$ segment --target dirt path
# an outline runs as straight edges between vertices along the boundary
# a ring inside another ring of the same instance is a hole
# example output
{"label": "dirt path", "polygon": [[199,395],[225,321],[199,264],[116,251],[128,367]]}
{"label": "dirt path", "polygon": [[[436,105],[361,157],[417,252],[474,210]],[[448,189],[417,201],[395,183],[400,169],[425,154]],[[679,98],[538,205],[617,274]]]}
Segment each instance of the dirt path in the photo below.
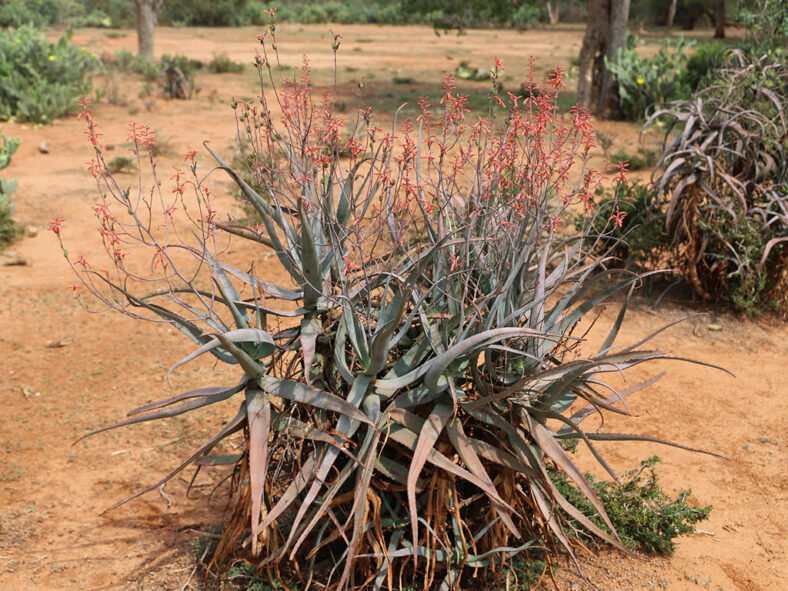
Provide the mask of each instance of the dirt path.
{"label": "dirt path", "polygon": [[[5,176],[18,179],[17,220],[40,231],[11,248],[29,264],[0,270],[0,590],[182,589],[192,572],[190,542],[217,520],[223,507],[208,495],[221,473],[201,473],[188,500],[185,495],[188,476],[104,516],[101,511],[161,476],[230,414],[233,404],[165,424],[130,428],[101,435],[72,447],[72,442],[88,430],[124,417],[126,410],[166,395],[165,369],[190,350],[190,344],[160,325],[137,323],[114,314],[91,315],[77,306],[66,286],[74,282],[52,235],[44,230],[53,216],[65,219],[64,236],[70,250],[91,257],[100,247],[91,210],[95,192],[82,163],[90,156],[80,123],[72,118],[41,129],[5,124],[2,131],[24,140]],[[691,486],[693,503],[715,506],[701,533],[680,540],[674,558],[639,561],[609,552],[585,560],[587,572],[603,591],[656,589],[769,591],[788,588],[786,498],[788,470],[786,408],[788,325],[771,320],[752,322],[726,316],[691,320],[658,337],[654,345],[675,354],[721,364],[738,377],[700,366],[676,363],[643,369],[644,378],[667,368],[669,375],[630,402],[634,418],[611,418],[605,428],[659,436],[727,455],[728,462],[649,444],[608,445],[604,451],[620,472],[655,453],[665,459],[658,472],[670,493]],[[436,37],[429,29],[342,26],[344,41],[338,64],[341,85],[365,75],[376,103],[384,105],[415,99],[421,83],[434,82],[464,59],[483,67],[497,54],[503,59],[512,85],[532,53],[540,70],[557,64],[569,68],[582,39],[578,28],[525,32],[473,31],[462,37]],[[234,128],[229,98],[255,94],[252,72],[241,75],[198,75],[199,95],[189,103],[137,96],[143,84],[121,78],[118,105],[100,104],[96,114],[113,154],[126,155],[126,124],[134,119],[151,125],[168,145],[161,169],[182,161],[185,150],[198,148],[204,138],[223,151],[230,143]],[[156,50],[207,60],[220,51],[247,63],[255,48],[254,30],[159,29]],[[330,80],[329,27],[283,26],[280,31],[283,64],[298,65],[302,53],[310,53],[318,82]],[[634,309],[619,341],[624,345],[692,311],[664,305],[655,311],[643,305]],[[175,376],[173,391],[235,380],[206,361]],[[97,51],[133,50],[135,37],[109,38],[101,30],[76,31],[73,41]],[[605,123],[603,128],[614,138],[613,150],[635,146],[637,126]],[[236,206],[219,180],[215,187],[225,212]],[[562,570],[561,589],[585,588],[577,578]],[[39,142],[47,141],[49,154],[39,153]],[[413,83],[392,84],[395,77]]]}

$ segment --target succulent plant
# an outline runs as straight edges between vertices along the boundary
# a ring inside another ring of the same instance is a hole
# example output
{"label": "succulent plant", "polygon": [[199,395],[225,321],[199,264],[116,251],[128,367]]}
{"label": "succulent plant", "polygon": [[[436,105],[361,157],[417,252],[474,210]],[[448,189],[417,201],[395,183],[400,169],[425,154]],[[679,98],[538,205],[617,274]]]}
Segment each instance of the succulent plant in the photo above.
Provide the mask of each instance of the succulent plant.
{"label": "succulent plant", "polygon": [[[593,227],[590,211],[577,234],[561,231],[571,207],[587,205],[602,176],[586,166],[594,138],[587,113],[578,108],[568,118],[557,116],[556,97],[563,78],[559,68],[528,97],[505,101],[493,91],[503,64],[495,63],[489,115],[471,123],[466,100],[448,75],[437,111],[422,98],[417,121],[395,121],[389,133],[376,126],[371,110],[360,110],[343,138],[331,90],[315,101],[306,60],[299,80],[280,80],[271,55],[272,25],[256,61],[263,90],[258,104],[234,101],[238,132],[251,151],[256,190],[206,143],[218,169],[229,175],[259,216],[259,226],[219,221],[206,180],[198,174],[196,151],[187,152],[190,172],[176,171],[172,193],[162,187],[150,154],[153,192],[121,190],[107,171],[93,114],[84,103],[89,137],[98,150],[90,168],[104,198],[95,206],[113,272],[102,272],[83,259],[69,260],[83,283],[75,291],[89,290],[109,308],[174,325],[200,346],[172,369],[207,353],[240,369],[237,384],[200,388],[132,411],[129,419],[96,431],[183,414],[234,397],[240,398],[237,415],[169,475],[136,495],[155,489],[190,464],[235,463],[238,506],[217,552],[218,561],[246,541],[252,563],[274,575],[284,569],[332,588],[378,589],[418,575],[426,587],[459,588],[463,575],[476,568],[498,569],[519,554],[541,543],[573,551],[564,526],[570,518],[612,545],[622,547],[600,501],[561,443],[581,439],[610,474],[616,475],[595,447],[596,440],[659,439],[581,430],[581,421],[595,412],[628,413],[615,404],[656,378],[618,392],[603,376],[670,355],[641,347],[649,338],[628,347],[614,347],[626,302],[598,354],[580,358],[578,327],[590,311],[617,294],[630,294],[638,276],[622,271],[598,272],[602,260],[589,256],[583,242]],[[598,526],[560,495],[545,470],[554,464],[584,493],[608,529]],[[155,141],[148,127],[131,127],[140,170]],[[210,453],[227,435],[244,431],[244,453],[231,457]],[[290,280],[275,285],[261,268],[265,252],[273,255]]]}

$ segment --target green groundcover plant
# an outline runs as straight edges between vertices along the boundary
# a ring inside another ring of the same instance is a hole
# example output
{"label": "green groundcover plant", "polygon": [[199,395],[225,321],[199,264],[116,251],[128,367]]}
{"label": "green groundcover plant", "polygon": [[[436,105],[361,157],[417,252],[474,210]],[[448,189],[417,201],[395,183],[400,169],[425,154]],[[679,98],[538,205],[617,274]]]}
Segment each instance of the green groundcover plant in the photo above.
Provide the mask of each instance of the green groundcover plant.
{"label": "green groundcover plant", "polygon": [[[493,90],[504,66],[496,59],[487,116],[471,119],[466,100],[448,74],[439,104],[422,97],[419,117],[380,128],[371,110],[359,108],[346,122],[335,112],[336,90],[315,96],[306,59],[299,78],[280,78],[274,24],[261,36],[256,63],[262,90],[255,102],[233,101],[239,135],[247,147],[256,190],[206,142],[213,165],[208,171],[195,149],[167,185],[153,161],[154,132],[134,123],[129,131],[141,183],[125,189],[107,170],[97,123],[87,100],[81,104],[95,156],[89,165],[100,196],[94,207],[109,265],[64,252],[79,281],[71,287],[79,300],[88,294],[109,309],[173,325],[198,346],[171,370],[207,354],[238,368],[237,383],[199,388],[132,410],[128,419],[97,431],[179,415],[234,397],[238,399],[238,414],[168,475],[125,501],[157,488],[189,465],[233,464],[233,516],[214,554],[215,562],[239,554],[270,579],[333,589],[458,588],[479,568],[495,575],[532,547],[573,549],[564,526],[572,520],[615,547],[624,548],[599,498],[560,443],[580,439],[615,479],[615,473],[596,448],[595,442],[658,438],[582,430],[581,421],[595,412],[628,414],[615,404],[657,378],[617,390],[604,376],[671,355],[643,347],[650,337],[628,346],[614,346],[626,304],[597,354],[580,356],[581,323],[590,311],[616,294],[629,294],[639,278],[624,271],[599,272],[601,260],[588,255],[583,238],[593,229],[590,201],[603,175],[587,166],[594,135],[587,112],[579,108],[559,117],[555,102],[564,74],[557,68],[529,98],[499,97]],[[205,174],[227,173],[260,217],[258,226],[221,220]],[[560,493],[547,472],[548,465],[561,471],[596,511],[597,524]],[[245,443],[241,454],[223,454],[222,440],[242,431]],[[575,233],[561,230],[574,206],[589,212]],[[274,281],[264,254],[275,256],[286,279]],[[62,240],[68,226],[56,219],[49,228]]]}
{"label": "green groundcover plant", "polygon": [[[695,531],[695,523],[707,519],[712,507],[692,507],[685,502],[691,491],[681,490],[675,499],[671,499],[661,488],[654,465],[661,461],[657,455],[642,461],[639,468],[627,471],[619,482],[598,480],[588,473],[586,478],[601,500],[618,534],[625,545],[651,553],[671,555],[675,549],[674,538]],[[601,528],[606,525],[596,516],[594,508],[582,494],[562,472],[550,471],[550,475],[560,492]],[[583,530],[581,524],[573,523],[578,529]]]}

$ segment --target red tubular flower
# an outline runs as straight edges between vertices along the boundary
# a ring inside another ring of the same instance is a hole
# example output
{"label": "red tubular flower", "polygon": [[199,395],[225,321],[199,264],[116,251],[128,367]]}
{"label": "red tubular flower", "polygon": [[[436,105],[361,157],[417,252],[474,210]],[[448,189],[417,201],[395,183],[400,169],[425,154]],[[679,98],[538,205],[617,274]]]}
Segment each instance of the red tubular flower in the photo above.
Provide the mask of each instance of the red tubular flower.
{"label": "red tubular flower", "polygon": [[81,254],[79,258],[73,262],[80,265],[85,269],[90,269],[91,267],[89,263],[85,260],[84,255]]}
{"label": "red tubular flower", "polygon": [[50,231],[59,236],[61,232],[61,224],[66,220],[54,217],[53,218],[48,229]]}
{"label": "red tubular flower", "polygon": [[160,247],[157,251],[154,256],[154,261],[153,268],[155,268],[160,264],[165,271],[168,265],[168,261],[164,249]]}
{"label": "red tubular flower", "polygon": [[213,223],[214,220],[216,215],[217,211],[212,209],[208,206],[206,216],[203,216],[202,221],[209,223]]}
{"label": "red tubular flower", "polygon": [[360,267],[349,260],[348,257],[343,255],[342,257],[341,257],[344,262],[346,267],[346,271],[351,272],[355,271],[360,269]]}
{"label": "red tubular flower", "polygon": [[609,217],[608,221],[612,221],[616,227],[623,227],[623,221],[626,217],[627,213],[616,208],[616,211]]}
{"label": "red tubular flower", "polygon": [[616,172],[612,179],[614,183],[628,183],[628,179],[626,175],[628,170],[629,162],[627,161],[618,161],[616,165],[611,167],[611,170]]}
{"label": "red tubular flower", "polygon": [[564,73],[564,69],[560,67],[555,67],[551,72],[549,80],[549,83],[553,85],[557,89],[560,87],[566,87],[566,85],[563,81]]}
{"label": "red tubular flower", "polygon": [[101,168],[99,164],[95,159],[91,159],[90,161],[86,161],[85,164],[87,169],[91,174],[94,178],[98,178],[102,174]]}
{"label": "red tubular flower", "polygon": [[65,288],[72,290],[73,296],[75,299],[79,297],[79,293],[83,288],[83,286],[77,285],[69,285]]}

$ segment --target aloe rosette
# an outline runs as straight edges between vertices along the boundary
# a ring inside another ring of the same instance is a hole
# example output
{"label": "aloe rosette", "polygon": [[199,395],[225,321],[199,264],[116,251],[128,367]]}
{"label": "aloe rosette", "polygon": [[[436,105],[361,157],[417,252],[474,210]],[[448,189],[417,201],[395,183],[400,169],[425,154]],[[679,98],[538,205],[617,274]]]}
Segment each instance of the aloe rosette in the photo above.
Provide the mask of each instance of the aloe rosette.
{"label": "aloe rosette", "polygon": [[[234,101],[239,137],[249,149],[247,175],[233,170],[211,146],[204,145],[217,164],[211,172],[229,174],[258,216],[250,222],[220,221],[193,151],[186,154],[190,173],[176,171],[172,195],[155,182],[153,192],[120,190],[105,167],[95,120],[87,103],[83,111],[97,156],[89,167],[106,199],[96,209],[113,272],[97,271],[83,258],[69,261],[82,282],[74,291],[89,290],[111,309],[172,324],[200,346],[175,367],[207,353],[240,369],[235,385],[200,388],[132,411],[128,419],[104,429],[175,416],[236,396],[239,412],[215,435],[162,480],[133,496],[155,489],[190,464],[235,464],[238,507],[216,555],[221,557],[248,543],[248,559],[274,576],[290,575],[338,589],[381,589],[418,576],[426,588],[459,588],[465,575],[481,568],[497,570],[528,548],[561,546],[573,552],[566,526],[572,519],[615,547],[622,547],[601,503],[561,443],[580,438],[614,477],[594,442],[638,438],[624,434],[584,432],[580,422],[593,412],[628,413],[615,404],[659,377],[618,392],[603,376],[670,355],[642,347],[648,339],[627,348],[613,347],[637,276],[607,270],[583,248],[592,224],[591,196],[603,177],[587,165],[594,138],[588,115],[577,107],[566,117],[557,114],[556,95],[563,82],[559,68],[530,97],[497,96],[495,83],[503,67],[496,59],[488,115],[471,122],[466,100],[448,76],[436,112],[423,97],[413,121],[398,112],[388,133],[376,126],[371,110],[360,109],[347,130],[334,111],[336,89],[315,101],[306,61],[299,79],[280,81],[277,74],[274,25],[263,35],[256,62],[262,88],[258,103]],[[577,328],[588,313],[617,294],[624,294],[624,305],[599,353],[579,358]],[[608,528],[599,528],[561,495],[546,473],[550,463],[565,473],[594,505]],[[258,273],[259,263],[231,264],[227,244],[252,259],[271,252],[291,281],[278,285]],[[244,453],[233,456],[211,453],[223,439],[241,430],[245,437]],[[140,165],[155,140],[148,128],[133,126],[131,135]],[[576,232],[563,231],[560,223],[578,206],[588,214]],[[149,252],[146,275],[133,270],[138,251]],[[152,154],[150,172],[158,179]]]}

